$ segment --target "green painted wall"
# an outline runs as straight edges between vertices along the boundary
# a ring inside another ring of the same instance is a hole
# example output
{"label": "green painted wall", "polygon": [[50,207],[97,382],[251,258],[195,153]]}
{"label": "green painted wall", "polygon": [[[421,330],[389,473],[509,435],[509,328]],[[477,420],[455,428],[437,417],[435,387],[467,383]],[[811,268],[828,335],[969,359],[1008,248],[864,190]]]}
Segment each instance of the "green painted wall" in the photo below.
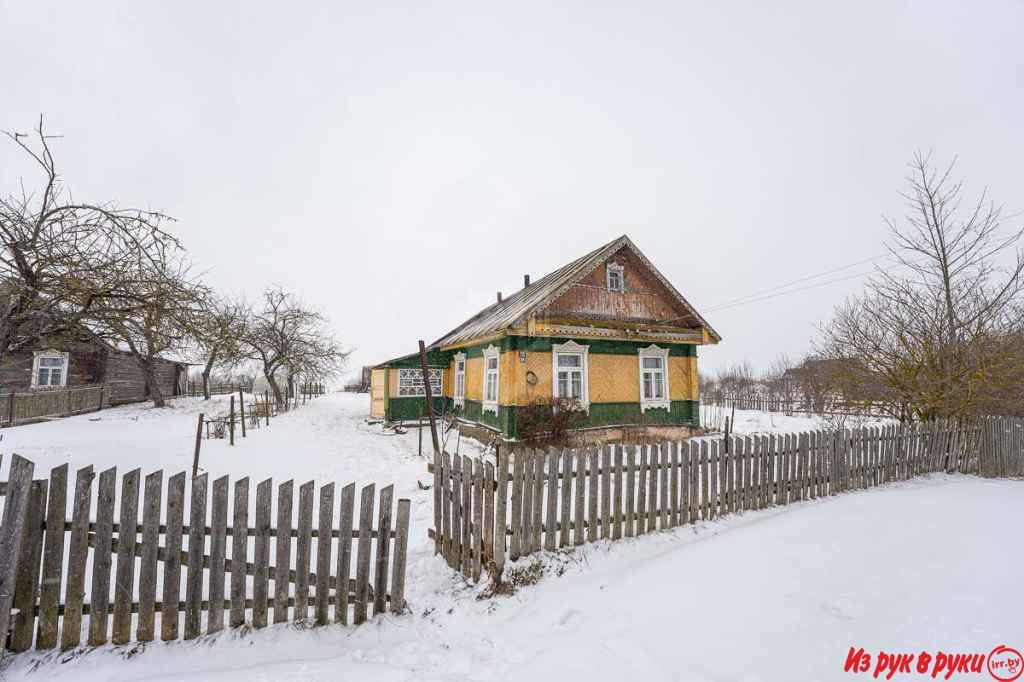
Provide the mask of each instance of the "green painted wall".
{"label": "green painted wall", "polygon": [[[422,396],[412,397],[388,398],[385,418],[389,421],[415,421],[422,415],[426,416],[426,398]],[[449,399],[442,397],[432,397],[435,414],[439,415],[443,412],[448,412],[452,409]]]}

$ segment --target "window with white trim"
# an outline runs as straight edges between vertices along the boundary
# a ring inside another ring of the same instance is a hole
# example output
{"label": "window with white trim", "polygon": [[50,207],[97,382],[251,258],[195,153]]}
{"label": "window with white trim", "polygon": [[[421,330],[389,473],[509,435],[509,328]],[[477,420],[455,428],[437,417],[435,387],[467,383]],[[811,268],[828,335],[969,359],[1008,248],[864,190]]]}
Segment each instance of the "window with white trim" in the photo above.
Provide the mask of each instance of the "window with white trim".
{"label": "window with white trim", "polygon": [[459,353],[454,356],[455,366],[454,404],[458,406],[464,406],[465,396],[465,378],[466,356],[464,353]]}
{"label": "window with white trim", "polygon": [[54,350],[34,352],[32,379],[32,388],[40,388],[63,387],[67,385],[67,375],[69,363],[69,353],[61,352]]}
{"label": "window with white trim", "polygon": [[483,354],[484,367],[483,378],[483,392],[482,410],[498,414],[499,381],[500,373],[500,350],[492,345],[484,349]]}
{"label": "window with white trim", "polygon": [[552,397],[556,400],[572,400],[577,402],[584,410],[589,408],[587,359],[589,346],[570,341],[562,344],[552,344]]}
{"label": "window with white trim", "polygon": [[650,408],[670,408],[668,373],[668,349],[653,345],[640,349],[639,353],[640,399],[642,412]]}
{"label": "window with white trim", "polygon": [[[421,369],[405,368],[399,368],[399,397],[406,397],[425,396],[426,393]],[[443,368],[428,368],[428,372],[432,397],[438,397],[442,395]]]}
{"label": "window with white trim", "polygon": [[608,263],[606,267],[606,283],[609,291],[614,291],[621,292],[625,290],[624,279],[624,266],[614,263]]}

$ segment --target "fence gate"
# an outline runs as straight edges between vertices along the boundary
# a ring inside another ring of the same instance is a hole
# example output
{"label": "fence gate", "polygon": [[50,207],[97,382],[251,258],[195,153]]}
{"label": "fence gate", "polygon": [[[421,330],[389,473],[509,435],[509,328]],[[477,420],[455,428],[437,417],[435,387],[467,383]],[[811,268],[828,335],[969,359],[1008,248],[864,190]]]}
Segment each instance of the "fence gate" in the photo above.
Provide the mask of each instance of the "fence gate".
{"label": "fence gate", "polygon": [[249,623],[259,629],[271,622],[302,621],[319,626],[330,622],[360,624],[373,614],[403,611],[410,500],[393,500],[393,486],[367,485],[358,490],[353,482],[337,490],[332,482],[318,488],[312,480],[298,487],[297,505],[293,480],[278,484],[275,506],[273,480],[264,480],[251,489],[249,477],[236,480],[232,488],[227,475],[210,482],[206,474],[188,480],[184,471],[165,479],[163,470],[143,476],[137,468],[118,478],[115,467],[96,474],[90,465],[76,471],[72,486],[67,464],[51,469],[48,479],[33,480],[34,463],[15,455],[12,460],[0,531],[0,632],[10,632],[7,650],[50,649],[140,641],[188,639]]}

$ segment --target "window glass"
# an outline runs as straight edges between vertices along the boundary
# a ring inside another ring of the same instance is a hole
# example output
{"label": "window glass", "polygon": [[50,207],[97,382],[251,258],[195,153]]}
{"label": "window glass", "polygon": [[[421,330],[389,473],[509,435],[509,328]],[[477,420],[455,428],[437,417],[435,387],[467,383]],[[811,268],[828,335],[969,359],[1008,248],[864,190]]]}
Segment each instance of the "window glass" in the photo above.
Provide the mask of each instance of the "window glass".
{"label": "window glass", "polygon": [[662,369],[662,358],[658,357],[644,357],[643,360],[643,367],[646,369]]}
{"label": "window glass", "polygon": [[558,367],[567,367],[576,368],[581,367],[581,356],[574,354],[558,354]]}

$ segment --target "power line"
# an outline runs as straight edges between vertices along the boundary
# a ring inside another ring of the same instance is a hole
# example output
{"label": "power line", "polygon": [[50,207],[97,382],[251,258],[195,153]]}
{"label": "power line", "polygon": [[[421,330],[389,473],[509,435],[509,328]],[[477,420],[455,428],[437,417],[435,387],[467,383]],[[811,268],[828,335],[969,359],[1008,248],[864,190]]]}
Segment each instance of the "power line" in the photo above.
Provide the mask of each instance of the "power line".
{"label": "power line", "polygon": [[802,277],[792,281],[754,292],[748,295],[725,301],[712,307],[714,308],[720,308],[751,299],[757,297],[807,281],[815,279],[846,270],[887,256],[887,254],[882,254],[816,274]]}
{"label": "power line", "polygon": [[737,302],[722,304],[705,309],[708,313],[721,311],[779,297],[790,294],[818,288],[832,284],[873,274],[880,272],[886,272],[909,265],[904,263],[899,263],[884,269],[879,269],[857,273],[834,279],[776,293],[749,299],[738,299]]}

